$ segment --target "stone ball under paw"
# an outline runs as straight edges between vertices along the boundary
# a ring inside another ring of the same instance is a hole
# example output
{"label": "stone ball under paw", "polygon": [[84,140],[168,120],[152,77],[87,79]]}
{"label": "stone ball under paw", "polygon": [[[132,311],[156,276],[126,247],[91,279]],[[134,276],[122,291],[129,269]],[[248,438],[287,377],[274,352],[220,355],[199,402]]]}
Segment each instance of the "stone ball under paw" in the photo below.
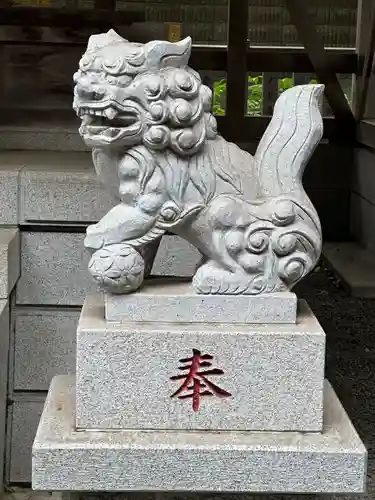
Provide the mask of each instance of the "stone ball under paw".
{"label": "stone ball under paw", "polygon": [[112,244],[104,247],[94,252],[89,263],[88,267],[91,274],[101,287],[112,293],[121,294],[129,293],[138,289],[142,284],[144,277],[144,269],[145,265],[143,257],[139,254],[137,250],[130,246],[125,244]]}

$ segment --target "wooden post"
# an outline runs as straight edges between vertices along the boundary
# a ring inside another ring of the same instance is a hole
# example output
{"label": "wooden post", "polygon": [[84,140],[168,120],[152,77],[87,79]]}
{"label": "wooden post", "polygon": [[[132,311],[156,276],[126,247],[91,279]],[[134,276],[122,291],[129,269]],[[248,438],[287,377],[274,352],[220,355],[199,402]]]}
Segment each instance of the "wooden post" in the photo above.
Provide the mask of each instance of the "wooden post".
{"label": "wooden post", "polygon": [[226,107],[226,114],[228,121],[228,128],[234,131],[241,127],[244,122],[247,84],[247,53],[248,43],[247,39],[248,29],[248,0],[229,0],[229,28],[228,45],[227,68],[227,84]]}
{"label": "wooden post", "polygon": [[308,0],[284,0],[289,11],[291,18],[297,29],[301,41],[306,49],[319,81],[325,85],[325,93],[329,104],[335,117],[340,120],[341,133],[354,137],[355,125],[353,114],[336,75],[334,71],[330,68],[329,61],[324,45],[317,31],[313,18],[308,12]]}
{"label": "wooden post", "polygon": [[268,116],[272,116],[274,106],[278,96],[278,73],[263,73],[262,104],[262,114]]}
{"label": "wooden post", "polygon": [[356,119],[360,120],[364,118],[369,114],[368,118],[375,118],[375,101],[373,72],[374,68],[375,34],[375,2],[372,0],[359,0],[357,20],[357,35],[356,46],[358,57],[360,70],[360,74],[356,76],[354,92],[354,110]]}

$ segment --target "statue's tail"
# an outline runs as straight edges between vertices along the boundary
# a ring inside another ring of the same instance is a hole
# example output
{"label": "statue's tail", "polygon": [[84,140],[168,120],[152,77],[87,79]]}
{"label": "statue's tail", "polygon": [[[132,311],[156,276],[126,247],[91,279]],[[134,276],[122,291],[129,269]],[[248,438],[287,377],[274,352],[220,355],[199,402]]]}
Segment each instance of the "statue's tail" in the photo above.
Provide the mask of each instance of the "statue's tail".
{"label": "statue's tail", "polygon": [[311,84],[294,87],[284,92],[278,99],[275,105],[273,117],[260,142],[255,155],[255,162],[262,193],[266,197],[274,197],[286,195],[300,201],[305,207],[309,206],[312,210],[311,216],[316,219],[315,211],[302,186],[302,176],[306,165],[323,134],[323,122],[320,110],[320,106],[325,85],[315,85]]}
{"label": "statue's tail", "polygon": [[[285,91],[279,98],[276,104],[273,117],[257,149],[255,160],[261,193],[266,200],[270,200],[271,206],[276,206],[273,216],[280,228],[273,232],[273,249],[276,254],[284,257],[279,260],[278,274],[282,279],[290,287],[310,271],[319,259],[322,242],[321,226],[317,212],[304,190],[302,184],[302,177],[305,167],[322,136],[323,130],[323,122],[320,110],[320,104],[324,89],[324,85],[302,85]],[[288,216],[292,222],[287,224]]]}

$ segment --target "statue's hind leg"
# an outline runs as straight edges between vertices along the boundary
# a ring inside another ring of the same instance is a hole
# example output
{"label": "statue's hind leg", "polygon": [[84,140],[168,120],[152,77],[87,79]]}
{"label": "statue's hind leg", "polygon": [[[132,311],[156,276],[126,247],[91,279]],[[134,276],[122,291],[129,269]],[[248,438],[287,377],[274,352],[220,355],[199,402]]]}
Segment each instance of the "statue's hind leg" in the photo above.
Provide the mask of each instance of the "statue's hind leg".
{"label": "statue's hind leg", "polygon": [[[294,235],[292,224],[296,218],[290,202],[276,199],[261,203],[249,203],[241,199],[223,195],[215,199],[208,208],[192,225],[191,242],[197,246],[207,258],[205,263],[198,269],[193,279],[193,284],[196,291],[202,294],[255,294],[285,290],[287,286],[282,279],[282,268],[285,256],[297,249],[298,242]],[[301,229],[301,222],[296,229]],[[280,245],[277,244],[280,238]]]}

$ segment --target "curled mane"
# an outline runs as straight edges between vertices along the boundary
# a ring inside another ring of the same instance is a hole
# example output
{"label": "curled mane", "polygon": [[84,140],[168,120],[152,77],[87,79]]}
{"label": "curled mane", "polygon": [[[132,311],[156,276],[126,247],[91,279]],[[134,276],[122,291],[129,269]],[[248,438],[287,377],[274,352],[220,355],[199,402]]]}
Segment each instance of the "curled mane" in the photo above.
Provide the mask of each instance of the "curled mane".
{"label": "curled mane", "polygon": [[[152,83],[154,88],[162,89],[157,96],[148,95],[148,110],[149,117],[147,121],[148,126],[145,130],[142,140],[145,146],[155,151],[163,151],[169,148],[179,155],[189,156],[198,152],[204,144],[207,139],[214,139],[217,135],[217,129],[216,120],[211,113],[212,93],[210,89],[202,83],[199,74],[190,68],[169,68],[163,69],[156,74],[152,75]],[[151,79],[149,74],[146,79]]]}

